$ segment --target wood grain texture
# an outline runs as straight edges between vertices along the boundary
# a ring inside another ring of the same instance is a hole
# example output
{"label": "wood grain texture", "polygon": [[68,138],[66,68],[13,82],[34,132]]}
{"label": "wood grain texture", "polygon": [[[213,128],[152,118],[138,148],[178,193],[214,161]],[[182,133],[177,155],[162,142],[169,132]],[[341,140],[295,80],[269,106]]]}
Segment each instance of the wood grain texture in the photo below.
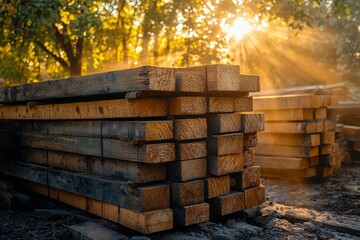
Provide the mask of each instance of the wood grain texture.
{"label": "wood grain texture", "polygon": [[[265,122],[265,131],[268,133],[319,133],[323,131],[323,122],[319,121],[315,121],[317,122]],[[265,118],[267,117],[266,115]]]}
{"label": "wood grain texture", "polygon": [[131,143],[113,139],[103,139],[103,157],[108,158],[119,159],[129,161],[147,163],[157,163],[175,161],[175,143],[158,143],[150,144],[136,145]]}
{"label": "wood grain texture", "polygon": [[166,230],[169,230],[173,228],[173,210],[168,208],[167,209],[157,210],[143,213],[120,207],[110,203],[103,202],[72,193],[34,183],[26,182],[25,184],[27,189],[31,190],[40,194],[62,202],[72,206],[89,212],[106,219],[122,225],[144,234],[149,234]]}
{"label": "wood grain texture", "polygon": [[315,177],[317,174],[317,167],[312,167],[304,169],[274,169],[261,167],[261,174],[263,177],[276,178],[294,179]]}
{"label": "wood grain texture", "polygon": [[265,132],[263,133],[258,133],[258,140],[259,144],[277,145],[296,146],[319,146],[321,143],[321,138],[320,134],[313,134],[281,133],[269,133]]}
{"label": "wood grain texture", "polygon": [[257,156],[256,159],[256,164],[260,166],[261,168],[274,169],[307,169],[310,165],[310,159],[308,158],[300,158],[282,157],[262,156]]}
{"label": "wood grain texture", "polygon": [[265,202],[265,187],[262,185],[255,187],[244,190],[245,202],[245,208],[249,208],[254,207],[260,205]]}
{"label": "wood grain texture", "polygon": [[241,153],[239,154],[233,154],[218,156],[208,156],[207,169],[208,167],[208,174],[216,176],[220,176],[225,175],[232,173],[241,171],[243,167],[243,154]]}
{"label": "wood grain texture", "polygon": [[329,120],[325,120],[324,122],[323,120],[323,131],[326,132],[333,131],[335,130],[335,126],[334,122]]}
{"label": "wood grain texture", "polygon": [[133,99],[131,100],[123,99],[117,100],[108,100],[85,102],[37,105],[33,106],[22,105],[4,106],[0,106],[0,119],[29,120],[61,120],[84,119],[122,118],[149,117],[163,117],[168,115],[168,103],[167,99]]}
{"label": "wood grain texture", "polygon": [[206,158],[199,158],[201,159],[197,159],[182,161],[178,161],[172,162],[167,165],[167,178],[168,180],[179,181],[185,181],[198,179],[205,178],[207,173],[207,167]]}
{"label": "wood grain texture", "polygon": [[206,178],[205,181],[205,198],[208,199],[214,198],[220,196],[230,193],[230,176],[228,175],[219,177],[214,177]]}
{"label": "wood grain texture", "polygon": [[210,208],[208,203],[202,203],[193,205],[188,206],[178,207],[173,207],[174,215],[174,223],[183,226],[187,226],[205,222],[209,221],[209,216]]}
{"label": "wood grain texture", "polygon": [[190,115],[201,115],[206,114],[206,98],[204,97],[174,97],[168,99],[169,103],[169,115],[183,115],[181,116]]}
{"label": "wood grain texture", "polygon": [[249,96],[250,97],[240,97],[234,98],[234,111],[237,112],[248,112],[253,111],[253,97]]}
{"label": "wood grain texture", "polygon": [[[169,186],[163,184],[134,188],[131,187],[127,182],[107,179],[84,174],[50,168],[38,165],[18,162],[12,162],[8,168],[1,170],[5,173],[13,176],[22,179],[45,185],[80,195],[85,196],[138,211],[143,212],[167,208],[170,206],[170,191]],[[157,201],[153,201],[153,199],[157,199]]]}
{"label": "wood grain texture", "polygon": [[96,157],[78,154],[30,148],[24,148],[20,150],[20,155],[18,160],[31,163],[35,163],[77,172],[91,174],[97,176],[109,177],[113,179],[124,180],[135,184],[152,182],[164,180],[166,179],[166,164],[145,164],[127,161],[123,161],[114,159]]}
{"label": "wood grain texture", "polygon": [[[264,113],[266,122],[267,121],[296,121],[313,120],[314,118],[312,109],[276,109],[274,110],[262,110],[260,111]],[[255,110],[258,111],[260,110]]]}
{"label": "wood grain texture", "polygon": [[303,94],[301,95],[288,95],[272,96],[254,97],[254,110],[258,111],[274,109],[286,109],[313,108],[319,108],[321,100],[320,102],[319,96],[315,95],[308,94]]}
{"label": "wood grain texture", "polygon": [[192,205],[204,202],[205,197],[204,196],[204,180],[194,180],[196,181],[178,182],[171,182],[171,205],[174,206],[179,207],[188,205]]}
{"label": "wood grain texture", "polygon": [[261,173],[260,170],[260,166],[249,166],[249,167],[242,168],[244,169],[239,173],[236,173],[232,174],[232,176],[235,180],[236,184],[236,190],[240,190],[247,189],[253,187],[259,186],[260,184]]}
{"label": "wood grain texture", "polygon": [[209,115],[207,120],[208,126],[208,130],[210,134],[219,134],[236,132],[240,132],[241,130],[241,115],[233,113],[226,113],[224,114],[211,114]]}
{"label": "wood grain texture", "polygon": [[174,120],[174,138],[181,141],[186,140],[199,139],[206,138],[207,136],[207,123],[206,118],[195,118],[193,119],[178,119]]}
{"label": "wood grain texture", "polygon": [[243,167],[245,167],[254,165],[255,161],[255,152],[253,148],[248,148],[243,151]]}
{"label": "wood grain texture", "polygon": [[262,113],[246,113],[242,112],[241,115],[241,129],[242,133],[252,133],[257,132],[264,131],[264,114]]}
{"label": "wood grain texture", "polygon": [[210,113],[231,113],[235,111],[234,100],[232,97],[228,97],[220,96],[222,97],[217,96],[219,97],[208,97],[207,100],[207,112]]}
{"label": "wood grain texture", "polygon": [[163,68],[146,66],[139,68],[82,76],[36,83],[27,84],[11,87],[4,88],[0,93],[0,102],[4,102],[8,103],[13,102],[34,101],[67,98],[75,98],[93,96],[106,96],[110,94],[116,94],[134,91],[175,91],[175,70],[171,68]]}
{"label": "wood grain texture", "polygon": [[243,134],[243,145],[244,149],[253,148],[257,145],[258,141],[257,133],[256,132],[254,133]]}
{"label": "wood grain texture", "polygon": [[239,82],[240,80],[240,88],[239,86],[240,91],[247,92],[259,92],[260,90],[260,78],[258,75],[244,74],[240,74],[239,77],[240,77]]}
{"label": "wood grain texture", "polygon": [[319,151],[321,155],[330,154],[336,152],[338,149],[339,151],[338,144],[336,143],[332,143],[334,144],[326,144],[322,145],[319,147]]}
{"label": "wood grain texture", "polygon": [[243,134],[241,133],[233,133],[231,134],[213,135],[208,137],[207,141],[208,155],[216,155],[214,156],[241,153],[243,150]]}
{"label": "wood grain texture", "polygon": [[206,142],[204,141],[198,141],[194,142],[182,142],[176,143],[176,152],[177,156],[176,159],[179,160],[188,160],[200,158],[206,158],[207,156],[207,149]]}
{"label": "wood grain texture", "polygon": [[242,192],[232,192],[226,195],[214,198],[211,202],[211,212],[217,215],[218,215],[222,216],[241,211],[241,210],[245,209],[245,200],[244,193]]}
{"label": "wood grain texture", "polygon": [[327,117],[327,108],[325,107],[320,107],[322,108],[314,109],[314,119],[326,119]]}
{"label": "wood grain texture", "polygon": [[321,143],[324,144],[331,144],[335,143],[335,132],[324,132],[322,133],[321,134]]}
{"label": "wood grain texture", "polygon": [[179,92],[197,92],[202,93],[206,91],[206,66],[201,66],[199,67],[193,67],[176,69],[176,91]]}
{"label": "wood grain texture", "polygon": [[258,144],[256,148],[255,149],[256,154],[263,155],[275,156],[292,157],[312,157],[317,156],[319,155],[319,151],[318,147],[312,147],[304,146],[306,147],[290,146],[276,145]]}

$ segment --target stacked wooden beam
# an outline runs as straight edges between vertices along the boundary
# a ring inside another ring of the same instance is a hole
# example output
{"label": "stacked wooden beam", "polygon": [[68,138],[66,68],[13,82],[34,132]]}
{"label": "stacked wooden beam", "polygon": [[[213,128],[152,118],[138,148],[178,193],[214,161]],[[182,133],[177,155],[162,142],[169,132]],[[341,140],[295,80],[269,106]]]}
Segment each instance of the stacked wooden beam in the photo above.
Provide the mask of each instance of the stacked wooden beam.
{"label": "stacked wooden beam", "polygon": [[259,134],[259,144],[256,148],[257,160],[257,164],[261,165],[262,174],[266,176],[277,177],[312,177],[316,176],[323,177],[329,176],[340,167],[339,152],[339,148],[335,141],[335,127],[333,123],[327,119],[327,110],[328,106],[336,105],[338,100],[336,96],[328,95],[300,94],[296,95],[264,96],[254,98],[254,109],[257,111],[263,111],[265,115],[265,131]]}
{"label": "stacked wooden beam", "polygon": [[342,146],[344,161],[348,163],[352,161],[356,161],[360,160],[360,102],[342,101],[338,105],[330,108],[329,111],[330,118],[338,122],[337,126],[336,141]]}
{"label": "stacked wooden beam", "polygon": [[[199,67],[180,69],[145,67],[108,73],[44,82],[0,89],[0,120],[0,129],[6,129],[6,121],[10,120],[19,138],[19,145],[14,156],[3,159],[4,166],[0,171],[23,180],[22,185],[37,192],[146,234],[171,229],[175,223],[185,226],[207,221],[211,215],[224,215],[264,203],[264,189],[260,184],[260,169],[254,166],[254,154],[252,149],[256,144],[256,132],[263,129],[263,114],[252,112],[252,98],[248,94],[259,90],[259,77],[250,75],[242,75],[238,66],[220,65],[210,65]],[[235,183],[230,187],[231,177]]]}

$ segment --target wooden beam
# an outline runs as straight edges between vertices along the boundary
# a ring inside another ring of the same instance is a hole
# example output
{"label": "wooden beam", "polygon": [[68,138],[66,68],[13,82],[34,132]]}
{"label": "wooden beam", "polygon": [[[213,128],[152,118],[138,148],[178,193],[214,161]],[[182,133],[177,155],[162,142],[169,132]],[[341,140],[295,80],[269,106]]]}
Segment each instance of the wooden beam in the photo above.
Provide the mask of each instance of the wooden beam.
{"label": "wooden beam", "polygon": [[309,167],[309,163],[310,159],[308,158],[300,158],[282,157],[262,156],[256,156],[256,164],[258,164],[261,168],[274,169],[306,169]]}
{"label": "wooden beam", "polygon": [[315,122],[266,122],[265,125],[265,131],[268,133],[319,133],[323,131],[323,122],[317,121]]}
{"label": "wooden beam", "polygon": [[334,153],[334,152],[339,151],[338,144],[336,143],[332,143],[334,144],[325,144],[320,146],[320,154],[322,155]]}
{"label": "wooden beam", "polygon": [[261,174],[263,177],[282,178],[290,179],[303,178],[315,177],[317,174],[317,167],[312,167],[304,169],[274,169],[261,167]]}
{"label": "wooden beam", "polygon": [[20,150],[20,155],[18,160],[30,163],[35,163],[72,171],[90,174],[97,176],[109,177],[113,179],[128,181],[135,184],[152,182],[164,180],[166,179],[166,164],[145,164],[127,161],[123,161],[114,159],[96,157],[78,154],[69,153],[31,148],[24,148]]}
{"label": "wooden beam", "polygon": [[245,202],[244,193],[242,192],[232,192],[232,193],[214,198],[211,202],[211,212],[217,215],[218,215],[222,216],[241,211],[241,210],[245,209]]}
{"label": "wooden beam", "polygon": [[[2,170],[6,174],[12,175],[12,176],[69,192],[85,196],[138,211],[143,212],[167,208],[170,206],[170,190],[168,185],[160,184],[149,186],[133,188],[125,181],[111,180],[90,175],[55,169],[38,165],[18,162],[12,162],[8,168]],[[157,199],[157,201],[153,201],[153,199]]]}
{"label": "wooden beam", "polygon": [[325,107],[320,107],[322,108],[314,109],[314,119],[326,119],[327,117],[327,108]]}
{"label": "wooden beam", "polygon": [[355,140],[355,141],[359,139],[360,139],[360,127],[354,126],[344,125],[343,127],[343,131],[345,138],[349,139],[350,140]]}
{"label": "wooden beam", "polygon": [[70,78],[27,84],[11,87],[7,87],[0,91],[0,102],[10,103],[15,102],[23,102],[58,99],[73,98],[95,96],[100,97],[134,91],[175,91],[175,70],[172,68],[168,68],[150,67],[147,66],[138,68],[110,72]]}
{"label": "wooden beam", "polygon": [[265,187],[262,185],[247,189],[244,190],[245,202],[245,208],[251,208],[260,205],[265,202]]}
{"label": "wooden beam", "polygon": [[214,198],[220,196],[230,193],[230,176],[228,175],[219,177],[214,177],[206,178],[205,181],[205,198],[208,199]]}
{"label": "wooden beam", "polygon": [[207,112],[210,113],[224,113],[241,112],[252,111],[253,109],[253,104],[252,97],[247,96],[241,97],[231,97],[217,96],[207,97]]}
{"label": "wooden beam", "polygon": [[324,144],[331,144],[335,143],[335,132],[331,131],[333,132],[325,132],[321,133],[321,143]]}
{"label": "wooden beam", "polygon": [[172,182],[170,183],[171,187],[171,205],[173,206],[180,207],[182,206],[198,204],[204,202],[205,198],[204,197],[204,180],[193,180],[195,181],[179,182]]}
{"label": "wooden beam", "polygon": [[244,154],[241,153],[237,154],[233,154],[218,156],[208,156],[207,169],[208,167],[208,174],[214,175],[215,176],[219,176],[226,175],[232,173],[241,171],[243,167],[243,155]]}
{"label": "wooden beam", "polygon": [[177,155],[176,159],[179,160],[188,160],[202,158],[206,158],[207,156],[207,149],[206,142],[204,141],[198,141],[194,142],[182,142],[176,143],[176,155]]}
{"label": "wooden beam", "polygon": [[167,165],[167,176],[168,180],[179,181],[185,181],[198,179],[205,178],[206,176],[207,171],[206,158],[201,158],[199,159],[195,159],[183,161],[178,161],[172,162]]}
{"label": "wooden beam", "polygon": [[253,97],[249,96],[250,97],[241,97],[233,98],[234,104],[234,111],[237,112],[249,112],[253,111]]}
{"label": "wooden beam", "polygon": [[223,155],[241,153],[243,150],[243,134],[241,133],[234,133],[230,134],[214,135],[208,137],[207,142],[208,155]]}
{"label": "wooden beam", "polygon": [[312,157],[317,156],[319,155],[319,151],[318,147],[311,147],[307,146],[303,147],[293,146],[271,145],[263,144],[258,144],[256,148],[255,149],[256,154],[263,155],[275,156],[294,157]]}
{"label": "wooden beam", "polygon": [[249,149],[244,149],[243,154],[243,167],[251,166],[254,165],[255,161],[255,153],[253,148],[247,148]]}
{"label": "wooden beam", "polygon": [[31,106],[25,105],[0,106],[0,119],[27,120],[61,120],[84,119],[124,118],[147,117],[164,117],[168,115],[168,103],[167,99],[134,99],[130,100],[124,99],[119,99],[115,100],[108,100],[85,102],[66,103],[56,104],[48,104]]}
{"label": "wooden beam", "polygon": [[209,221],[209,212],[210,212],[208,203],[202,203],[198,204],[180,207],[173,207],[174,215],[174,223],[179,225],[186,226],[192,225]]}
{"label": "wooden beam", "polygon": [[179,92],[189,92],[204,93],[206,90],[206,68],[205,66],[201,66],[199,67],[181,68],[175,69],[176,75],[176,91]]}
{"label": "wooden beam", "polygon": [[242,112],[241,115],[241,129],[243,133],[252,133],[262,131],[264,131],[264,114],[262,113],[248,113]]}
{"label": "wooden beam", "polygon": [[[312,109],[276,109],[272,110],[260,110],[264,113],[266,122],[267,121],[304,121],[313,120],[314,118]],[[256,111],[261,111],[259,110],[255,109]]]}
{"label": "wooden beam", "polygon": [[243,145],[244,149],[253,148],[257,145],[258,141],[257,134],[255,131],[255,133],[251,133],[245,134],[243,136]]}
{"label": "wooden beam", "polygon": [[254,97],[254,110],[258,111],[276,109],[286,109],[313,108],[319,108],[320,106],[320,101],[319,97],[320,96],[308,94],[310,95],[301,94],[303,95],[290,95],[272,96]]}
{"label": "wooden beam", "polygon": [[174,137],[175,139],[180,141],[187,140],[199,139],[206,138],[207,136],[207,123],[206,118],[196,118],[192,119],[178,119],[174,120]]}
{"label": "wooden beam", "polygon": [[334,122],[333,122],[329,120],[325,120],[323,123],[323,131],[326,132],[333,131],[335,130],[335,126]]}
{"label": "wooden beam", "polygon": [[241,172],[232,174],[231,176],[235,179],[236,185],[236,190],[242,191],[241,190],[253,187],[259,186],[260,184],[260,180],[261,176],[260,167],[258,166],[248,166],[250,167],[245,167]]}
{"label": "wooden beam", "polygon": [[236,132],[240,132],[241,130],[241,116],[240,114],[232,113],[226,113],[224,114],[210,114],[207,120],[208,124],[208,130],[210,134],[220,134]]}
{"label": "wooden beam", "polygon": [[201,115],[206,114],[206,98],[204,97],[174,97],[168,99],[169,103],[169,115],[179,115],[183,116],[188,115]]}
{"label": "wooden beam", "polygon": [[258,133],[258,138],[259,144],[277,145],[296,146],[318,146],[322,143],[321,142],[320,134],[308,134],[286,133],[269,133],[266,132],[262,133]]}

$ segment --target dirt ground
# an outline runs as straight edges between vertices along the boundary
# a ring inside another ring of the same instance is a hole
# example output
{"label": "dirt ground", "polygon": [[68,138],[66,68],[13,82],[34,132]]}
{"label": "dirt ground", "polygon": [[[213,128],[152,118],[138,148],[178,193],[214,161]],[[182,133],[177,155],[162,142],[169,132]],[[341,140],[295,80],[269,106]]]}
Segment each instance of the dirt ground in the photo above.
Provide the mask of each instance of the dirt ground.
{"label": "dirt ground", "polygon": [[[150,239],[181,239],[185,240],[200,239],[226,240],[235,239],[360,239],[360,164],[344,165],[340,171],[328,179],[296,180],[266,179],[262,180],[266,187],[267,202],[259,207],[243,213],[230,216],[220,221],[215,221],[197,225],[189,228],[179,228],[174,231],[149,235]],[[73,239],[68,227],[88,220],[95,221],[119,232],[123,239],[148,239],[147,237],[141,236],[137,233],[89,214],[50,200],[35,195],[31,196],[32,202],[31,208],[23,209],[16,207],[9,209],[5,201],[0,202],[0,239]]]}

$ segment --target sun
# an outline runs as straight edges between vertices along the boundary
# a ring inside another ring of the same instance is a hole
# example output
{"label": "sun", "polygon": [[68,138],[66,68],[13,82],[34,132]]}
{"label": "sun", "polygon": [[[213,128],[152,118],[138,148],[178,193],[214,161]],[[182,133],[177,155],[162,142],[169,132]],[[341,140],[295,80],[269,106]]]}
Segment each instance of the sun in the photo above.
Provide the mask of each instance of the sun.
{"label": "sun", "polygon": [[233,25],[227,29],[228,34],[232,37],[234,37],[238,40],[242,40],[243,38],[254,30],[253,26],[245,19],[243,18],[239,18],[235,20]]}

